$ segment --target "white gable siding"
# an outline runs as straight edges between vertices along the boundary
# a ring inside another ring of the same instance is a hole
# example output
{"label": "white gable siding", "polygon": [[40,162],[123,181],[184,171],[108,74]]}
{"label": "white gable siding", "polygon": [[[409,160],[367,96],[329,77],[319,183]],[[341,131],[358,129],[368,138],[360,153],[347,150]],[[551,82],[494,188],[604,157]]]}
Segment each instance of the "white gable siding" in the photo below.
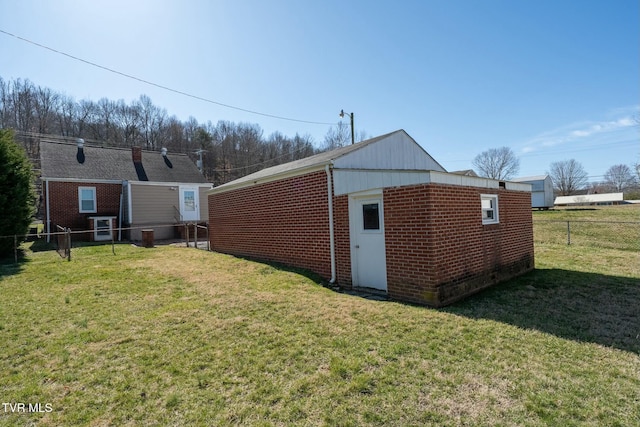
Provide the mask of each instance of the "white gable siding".
{"label": "white gable siding", "polygon": [[373,171],[351,170],[334,170],[334,192],[336,196],[340,195],[353,193],[367,190],[416,184],[430,182],[430,177],[429,172],[389,171]]}
{"label": "white gable siding", "polygon": [[381,140],[340,157],[334,161],[334,167],[338,169],[344,168],[359,169],[413,170],[433,170],[442,172],[446,172],[442,166],[438,164],[435,160],[404,132],[396,132]]}
{"label": "white gable siding", "polygon": [[[419,184],[435,183],[459,186],[466,186],[493,189],[500,189],[500,181],[484,178],[463,176],[444,172],[424,171],[362,170],[346,170],[334,169],[333,173],[334,179],[334,192],[335,196],[370,190],[391,187],[396,187]],[[530,184],[509,182],[505,182],[505,188],[508,190],[529,192],[531,188]]]}

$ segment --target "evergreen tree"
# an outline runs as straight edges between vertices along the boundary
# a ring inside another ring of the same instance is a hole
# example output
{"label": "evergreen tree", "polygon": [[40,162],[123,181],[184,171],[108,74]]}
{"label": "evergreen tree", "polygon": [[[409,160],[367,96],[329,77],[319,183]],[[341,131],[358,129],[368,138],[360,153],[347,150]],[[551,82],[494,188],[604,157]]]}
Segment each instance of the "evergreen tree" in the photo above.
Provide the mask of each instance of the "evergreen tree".
{"label": "evergreen tree", "polygon": [[[0,129],[0,236],[10,236],[17,235],[20,240],[27,233],[35,210],[35,195],[33,187],[31,165],[24,150],[15,142],[13,132],[7,129]],[[0,257],[11,254],[13,250],[14,238],[0,238]]]}

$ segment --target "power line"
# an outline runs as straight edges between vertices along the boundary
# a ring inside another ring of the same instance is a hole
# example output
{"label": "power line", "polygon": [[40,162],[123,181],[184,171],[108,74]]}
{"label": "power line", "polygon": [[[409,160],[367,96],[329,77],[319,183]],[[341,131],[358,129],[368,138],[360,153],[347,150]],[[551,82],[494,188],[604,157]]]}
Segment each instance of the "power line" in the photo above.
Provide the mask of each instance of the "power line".
{"label": "power line", "polygon": [[22,41],[84,63],[107,71],[131,79],[168,91],[195,99],[227,108],[236,110],[248,113],[282,120],[318,125],[335,125],[335,123],[314,121],[298,119],[275,115],[256,111],[226,104],[196,95],[155,83],[126,73],[95,63],[55,49],[0,29],[0,33],[10,36]]}

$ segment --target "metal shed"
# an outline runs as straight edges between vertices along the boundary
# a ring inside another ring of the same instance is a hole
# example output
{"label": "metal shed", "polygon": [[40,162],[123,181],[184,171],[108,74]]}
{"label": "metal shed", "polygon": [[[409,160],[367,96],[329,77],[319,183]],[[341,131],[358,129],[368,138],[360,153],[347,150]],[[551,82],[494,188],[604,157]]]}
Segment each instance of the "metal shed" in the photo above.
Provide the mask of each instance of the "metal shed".
{"label": "metal shed", "polygon": [[553,181],[549,175],[540,175],[538,176],[532,176],[513,179],[513,181],[522,183],[531,184],[532,188],[531,192],[532,208],[543,209],[548,209],[554,207],[554,202]]}

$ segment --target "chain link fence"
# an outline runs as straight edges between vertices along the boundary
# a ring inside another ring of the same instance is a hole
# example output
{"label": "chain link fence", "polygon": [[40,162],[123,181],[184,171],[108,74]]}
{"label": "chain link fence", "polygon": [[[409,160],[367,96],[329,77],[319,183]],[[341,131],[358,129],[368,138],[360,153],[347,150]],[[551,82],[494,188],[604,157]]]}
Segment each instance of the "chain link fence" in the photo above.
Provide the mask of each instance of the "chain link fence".
{"label": "chain link fence", "polygon": [[[194,223],[187,223],[183,224],[164,224],[141,227],[132,227],[114,228],[110,230],[110,234],[108,239],[92,242],[90,236],[95,235],[96,230],[74,230],[58,225],[54,226],[55,231],[50,233],[43,232],[20,235],[0,236],[0,241],[13,246],[13,261],[17,264],[21,252],[20,247],[22,241],[32,242],[31,250],[55,250],[61,257],[71,261],[73,249],[89,245],[111,245],[113,254],[116,254],[116,244],[125,243],[136,243],[146,247],[152,247],[156,244],[176,244],[199,249],[210,250],[208,226]],[[140,231],[143,237],[141,241],[131,241],[125,238],[119,239],[119,237],[133,231]],[[174,238],[154,240],[154,231],[165,235],[170,234],[175,236]]]}
{"label": "chain link fence", "polygon": [[640,222],[605,221],[587,220],[538,220],[533,220],[534,232],[534,244],[557,244],[572,245],[640,252]]}

